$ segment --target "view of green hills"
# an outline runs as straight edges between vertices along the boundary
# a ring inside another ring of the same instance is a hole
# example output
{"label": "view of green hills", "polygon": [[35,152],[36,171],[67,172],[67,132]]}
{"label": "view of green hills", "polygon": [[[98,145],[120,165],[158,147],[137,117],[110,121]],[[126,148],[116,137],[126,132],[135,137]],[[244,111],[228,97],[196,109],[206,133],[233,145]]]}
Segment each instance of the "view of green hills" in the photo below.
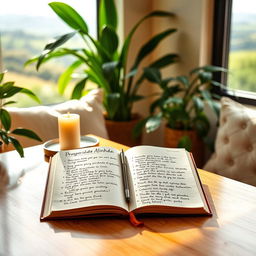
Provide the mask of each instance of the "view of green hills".
{"label": "view of green hills", "polygon": [[[9,70],[6,76],[6,80],[10,81],[14,81],[17,86],[25,87],[30,89],[39,96],[43,104],[50,104],[60,102],[67,98],[70,95],[71,87],[69,92],[64,96],[59,94],[57,88],[57,81],[59,76],[72,61],[72,58],[63,58],[53,60],[45,64],[37,72],[34,64],[24,66],[24,63],[35,56],[38,56],[42,51],[46,43],[52,38],[72,31],[67,26],[57,19],[45,17],[29,17],[18,15],[14,15],[10,18],[9,16],[0,16],[0,33],[2,47],[3,63],[4,69]],[[31,106],[37,104],[29,98],[21,94],[16,100],[19,102],[15,106]],[[66,46],[75,47],[81,47],[82,43],[79,38],[73,38]]]}
{"label": "view of green hills", "polygon": [[[18,85],[32,89],[41,99],[43,104],[49,104],[63,101],[68,96],[62,96],[58,93],[56,83],[59,76],[73,59],[61,59],[52,61],[43,66],[37,73],[34,64],[24,67],[24,63],[29,59],[37,55],[42,51],[44,46],[52,37],[60,35],[70,31],[61,21],[53,18],[20,16],[1,16],[0,18],[0,26],[2,49],[4,68],[8,70],[8,74],[6,79],[15,81],[17,86]],[[228,86],[231,88],[251,91],[256,92],[256,14],[242,15],[233,15],[229,63],[230,74],[228,78]],[[26,98],[26,96],[18,99],[20,106],[28,106],[36,104],[31,100]],[[72,40],[72,47],[78,47],[80,43],[78,39]]]}
{"label": "view of green hills", "polygon": [[230,88],[243,90],[247,91],[256,92],[256,14],[234,14],[232,19],[231,36],[230,52],[229,61],[229,66],[230,74],[228,78],[228,85]]}

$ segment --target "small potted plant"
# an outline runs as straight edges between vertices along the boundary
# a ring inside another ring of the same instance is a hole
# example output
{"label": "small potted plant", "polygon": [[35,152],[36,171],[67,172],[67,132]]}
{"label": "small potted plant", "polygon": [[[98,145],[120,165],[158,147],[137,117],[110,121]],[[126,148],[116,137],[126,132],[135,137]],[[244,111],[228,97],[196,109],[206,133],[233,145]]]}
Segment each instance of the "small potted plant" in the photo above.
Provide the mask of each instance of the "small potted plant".
{"label": "small potted plant", "polygon": [[14,148],[19,154],[22,157],[24,157],[24,153],[22,145],[19,142],[14,136],[17,135],[24,136],[36,140],[41,141],[38,135],[31,130],[23,128],[18,127],[11,130],[11,117],[8,111],[5,107],[11,104],[15,103],[15,101],[8,100],[13,96],[19,93],[22,93],[27,95],[39,103],[41,102],[36,95],[30,90],[25,88],[15,86],[13,81],[3,82],[4,78],[5,72],[2,73],[0,73],[0,142],[1,150],[4,145],[9,146],[7,145],[12,144]]}
{"label": "small potted plant", "polygon": [[227,72],[227,70],[221,67],[211,66],[202,66],[194,69],[186,76],[163,78],[159,70],[154,68],[147,68],[144,72],[146,78],[150,81],[159,85],[160,90],[158,96],[153,102],[150,107],[150,115],[139,123],[137,125],[135,129],[135,135],[139,134],[144,126],[147,132],[151,132],[159,128],[164,119],[166,123],[164,134],[165,141],[164,142],[166,147],[183,147],[190,151],[192,151],[198,165],[201,166],[203,162],[203,153],[204,155],[203,141],[209,145],[209,140],[207,136],[210,129],[210,124],[205,109],[205,104],[208,104],[213,111],[219,116],[219,105],[213,98],[217,99],[220,97],[212,92],[212,85],[223,86],[223,85],[213,80],[213,72]]}
{"label": "small potted plant", "polygon": [[[36,68],[39,69],[42,64],[52,59],[68,55],[72,56],[76,59],[61,76],[58,82],[59,90],[62,94],[77,70],[83,68],[84,75],[76,84],[72,93],[71,98],[81,98],[88,81],[92,81],[104,90],[104,105],[106,113],[106,119],[122,125],[122,128],[115,129],[112,122],[109,130],[110,138],[116,140],[111,136],[116,134],[127,136],[131,138],[131,131],[122,130],[128,127],[128,123],[123,122],[129,122],[136,116],[133,112],[133,103],[144,98],[144,96],[139,94],[138,90],[143,81],[145,81],[145,76],[141,67],[141,63],[157,46],[160,42],[175,32],[176,28],[169,28],[155,35],[142,46],[133,62],[133,64],[128,70],[127,63],[130,43],[138,27],[146,20],[153,17],[171,18],[175,14],[164,11],[153,11],[138,21],[128,34],[121,46],[117,31],[118,20],[116,8],[113,0],[101,0],[98,17],[98,38],[96,39],[90,35],[87,24],[77,11],[70,6],[60,2],[53,2],[49,4],[53,11],[70,27],[75,31],[55,38],[50,43],[46,45],[41,55],[30,60],[26,64],[36,62]],[[148,65],[148,67],[160,69],[177,61],[177,54],[170,53],[158,58]],[[63,44],[77,34],[80,36],[84,43],[84,48],[77,49],[63,48]],[[118,141],[125,144],[133,145],[126,141]]]}

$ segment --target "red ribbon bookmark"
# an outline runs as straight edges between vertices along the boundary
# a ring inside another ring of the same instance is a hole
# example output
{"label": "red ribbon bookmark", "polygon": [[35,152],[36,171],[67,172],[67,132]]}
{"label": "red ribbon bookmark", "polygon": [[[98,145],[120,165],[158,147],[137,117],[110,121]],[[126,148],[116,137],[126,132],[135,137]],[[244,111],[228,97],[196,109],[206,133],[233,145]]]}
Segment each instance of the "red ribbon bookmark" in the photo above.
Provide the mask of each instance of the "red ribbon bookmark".
{"label": "red ribbon bookmark", "polygon": [[131,224],[136,227],[143,227],[144,225],[144,223],[138,220],[137,219],[133,212],[129,212],[129,219]]}

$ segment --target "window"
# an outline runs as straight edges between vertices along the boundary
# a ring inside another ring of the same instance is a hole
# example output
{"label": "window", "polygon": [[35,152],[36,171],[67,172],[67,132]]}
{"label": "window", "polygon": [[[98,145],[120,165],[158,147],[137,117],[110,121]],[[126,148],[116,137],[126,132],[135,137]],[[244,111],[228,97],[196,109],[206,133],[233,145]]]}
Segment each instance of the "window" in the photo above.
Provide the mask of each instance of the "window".
{"label": "window", "polygon": [[[62,96],[58,93],[56,84],[58,77],[69,64],[71,60],[62,58],[50,62],[46,64],[37,72],[34,65],[30,65],[24,68],[23,64],[29,59],[40,54],[47,42],[53,37],[67,33],[72,30],[54,13],[48,5],[52,1],[48,0],[10,0],[2,2],[0,10],[0,36],[2,48],[2,60],[4,68],[8,70],[6,77],[8,81],[13,80],[17,86],[29,88],[42,100],[42,104],[47,104],[56,103],[65,100],[69,96]],[[86,21],[89,27],[90,33],[96,36],[96,30],[97,0],[84,1],[67,0],[61,1],[70,5],[80,13]],[[18,101],[18,106],[30,106],[36,103],[23,95]],[[71,40],[66,44],[73,45],[70,47],[79,47],[82,43],[78,37]]]}
{"label": "window", "polygon": [[243,103],[252,104],[256,104],[256,22],[256,2],[253,0],[225,0],[227,1],[217,0],[215,2],[213,51],[212,54],[212,61],[213,65],[223,66],[228,68],[230,72],[228,75],[222,74],[217,74],[216,79],[227,85],[227,89],[218,91],[223,95],[227,95],[233,97]]}

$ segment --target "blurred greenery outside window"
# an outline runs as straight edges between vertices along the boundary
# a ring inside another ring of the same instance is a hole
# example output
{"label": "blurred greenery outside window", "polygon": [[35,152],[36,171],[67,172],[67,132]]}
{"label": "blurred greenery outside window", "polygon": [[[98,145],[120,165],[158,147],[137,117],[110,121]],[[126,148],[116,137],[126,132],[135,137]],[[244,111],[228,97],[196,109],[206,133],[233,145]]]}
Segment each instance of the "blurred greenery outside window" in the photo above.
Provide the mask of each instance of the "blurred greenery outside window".
{"label": "blurred greenery outside window", "polygon": [[[53,1],[47,0],[10,0],[2,2],[0,10],[0,29],[3,69],[9,71],[5,77],[7,81],[15,81],[16,86],[21,86],[32,90],[41,100],[43,105],[58,103],[68,99],[73,86],[69,86],[70,91],[66,90],[66,95],[63,96],[58,93],[57,82],[59,76],[72,61],[72,57],[68,58],[60,58],[43,65],[41,69],[37,72],[33,64],[25,67],[23,64],[29,59],[36,55],[40,54],[43,48],[48,41],[55,36],[70,32],[66,25],[55,14],[47,4]],[[96,37],[97,33],[96,30],[97,26],[96,22],[97,10],[97,0],[77,1],[79,0],[63,0],[62,2],[70,5],[80,13],[86,21],[89,26],[90,33]],[[19,96],[16,106],[21,107],[35,106],[35,102],[31,100],[27,97]],[[71,46],[72,48],[84,46],[80,38],[76,37],[68,42],[65,46]]]}
{"label": "blurred greenery outside window", "polygon": [[230,30],[230,40],[228,62],[228,67],[230,71],[227,80],[227,84],[229,88],[233,89],[246,91],[256,93],[256,0],[232,0],[232,6]]}

